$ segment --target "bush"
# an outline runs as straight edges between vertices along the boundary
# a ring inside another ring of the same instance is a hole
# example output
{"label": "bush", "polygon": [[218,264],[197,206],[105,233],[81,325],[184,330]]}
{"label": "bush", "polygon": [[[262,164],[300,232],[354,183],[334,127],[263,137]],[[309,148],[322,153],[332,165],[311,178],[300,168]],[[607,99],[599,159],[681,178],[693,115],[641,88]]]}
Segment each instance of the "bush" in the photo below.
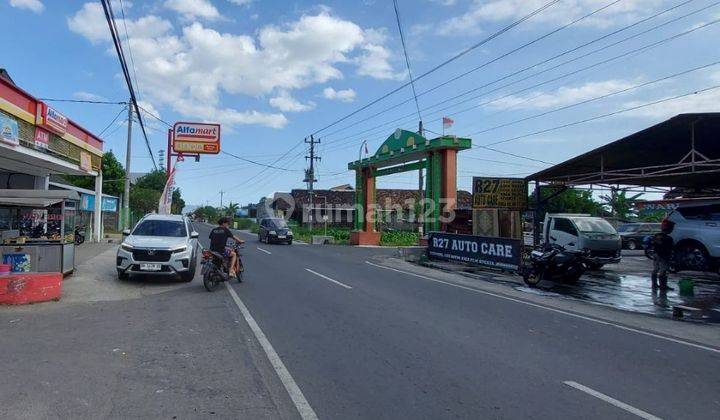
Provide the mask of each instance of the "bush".
{"label": "bush", "polygon": [[252,229],[253,225],[257,225],[254,219],[244,217],[242,218],[235,218],[234,221],[237,225],[237,229],[246,230]]}
{"label": "bush", "polygon": [[396,231],[386,231],[381,233],[380,245],[385,246],[412,246],[418,244],[419,236],[418,232]]}

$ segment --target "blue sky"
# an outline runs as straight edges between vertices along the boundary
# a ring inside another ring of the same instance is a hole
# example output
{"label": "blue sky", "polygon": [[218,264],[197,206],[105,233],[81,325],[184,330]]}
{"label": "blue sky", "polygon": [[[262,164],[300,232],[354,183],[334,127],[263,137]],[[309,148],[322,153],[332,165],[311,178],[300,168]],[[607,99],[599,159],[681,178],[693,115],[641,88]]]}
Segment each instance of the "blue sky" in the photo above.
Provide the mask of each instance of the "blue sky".
{"label": "blue sky", "polygon": [[[266,169],[223,155],[203,157],[199,163],[188,161],[180,165],[178,183],[188,204],[218,203],[222,189],[226,200],[247,203],[276,191],[303,187],[304,151],[302,145],[280,157],[305,137],[409,80],[391,1],[372,0],[331,2],[250,0],[178,0],[122,1],[113,2],[127,56],[132,51],[142,105],[166,120],[220,121],[223,125],[223,150],[286,170]],[[683,112],[718,111],[720,88],[558,130],[532,135],[527,134],[719,85],[720,65],[709,65],[719,60],[720,5],[700,0],[561,0],[514,28],[418,81],[419,105],[427,129],[441,132],[440,118],[446,114],[456,122],[448,133],[471,137],[475,145],[497,144],[496,149],[532,160],[478,148],[460,154],[458,188],[469,189],[472,175],[523,176],[549,165],[537,161],[558,162]],[[4,36],[0,38],[3,63],[19,86],[40,97],[124,101],[128,95],[99,2],[34,0],[0,0]],[[417,76],[548,2],[544,0],[398,0],[413,73]],[[415,106],[409,86],[365,111],[320,133],[319,188],[354,182],[354,175],[345,171],[348,161],[357,159],[361,142],[367,140],[372,153],[395,128],[417,129]],[[57,103],[58,109],[97,134],[121,111],[122,106]],[[123,114],[104,134],[105,146],[124,161],[126,127]],[[133,172],[152,168],[138,129],[133,141]],[[416,188],[417,174],[407,173],[379,179],[380,188]],[[153,151],[166,147],[165,126],[145,115]],[[432,91],[427,91],[567,24],[564,29]],[[578,48],[540,66],[533,65]],[[605,6],[603,10],[589,17],[581,17]],[[659,42],[688,31],[674,40]]]}

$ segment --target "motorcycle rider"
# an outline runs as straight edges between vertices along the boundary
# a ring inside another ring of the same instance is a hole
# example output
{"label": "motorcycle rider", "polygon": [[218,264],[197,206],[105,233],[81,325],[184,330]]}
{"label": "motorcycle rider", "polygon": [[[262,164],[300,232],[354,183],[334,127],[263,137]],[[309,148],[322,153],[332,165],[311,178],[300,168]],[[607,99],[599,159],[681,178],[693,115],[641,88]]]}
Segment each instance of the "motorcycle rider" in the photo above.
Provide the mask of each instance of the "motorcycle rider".
{"label": "motorcycle rider", "polygon": [[221,217],[218,221],[218,226],[211,230],[209,237],[210,241],[210,250],[224,255],[225,257],[230,259],[230,263],[229,276],[236,279],[238,271],[243,270],[239,262],[239,257],[233,248],[227,246],[228,239],[233,239],[239,244],[243,244],[245,241],[234,235],[229,229],[230,217]]}
{"label": "motorcycle rider", "polygon": [[653,270],[651,275],[652,283],[652,290],[659,289],[662,291],[674,290],[667,283],[670,263],[673,257],[672,255],[674,242],[671,236],[668,234],[672,232],[673,225],[672,222],[666,221],[662,224],[661,231],[653,236],[651,240],[651,245],[655,252],[655,256],[653,264]]}

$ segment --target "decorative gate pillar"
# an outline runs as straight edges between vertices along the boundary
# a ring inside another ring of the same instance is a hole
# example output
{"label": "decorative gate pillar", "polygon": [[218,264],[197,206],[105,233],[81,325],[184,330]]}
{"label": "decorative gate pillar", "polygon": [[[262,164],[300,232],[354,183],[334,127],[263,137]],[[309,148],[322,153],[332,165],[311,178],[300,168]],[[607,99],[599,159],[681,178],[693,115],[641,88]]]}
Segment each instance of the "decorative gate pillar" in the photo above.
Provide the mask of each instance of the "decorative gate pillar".
{"label": "decorative gate pillar", "polygon": [[426,169],[426,201],[423,213],[428,216],[423,221],[425,233],[443,229],[441,217],[448,217],[457,206],[457,151],[471,148],[471,139],[452,136],[445,136],[429,140],[413,132],[398,129],[381,146],[373,156],[349,163],[347,168],[356,172],[354,231],[350,234],[350,243],[357,245],[378,245],[382,234],[375,229],[377,216],[375,178],[381,176],[422,169]]}

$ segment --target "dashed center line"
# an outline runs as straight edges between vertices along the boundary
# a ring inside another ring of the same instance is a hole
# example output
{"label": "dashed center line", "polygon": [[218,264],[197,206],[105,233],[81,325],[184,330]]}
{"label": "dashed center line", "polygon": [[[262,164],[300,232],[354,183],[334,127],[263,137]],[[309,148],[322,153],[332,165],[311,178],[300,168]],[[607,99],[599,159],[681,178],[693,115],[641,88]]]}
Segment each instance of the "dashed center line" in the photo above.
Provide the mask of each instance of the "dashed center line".
{"label": "dashed center line", "polygon": [[564,384],[569,386],[575,389],[590,395],[614,406],[624,410],[646,420],[662,420],[660,418],[623,402],[613,398],[607,395],[578,383],[573,381],[564,381]]}
{"label": "dashed center line", "polygon": [[263,252],[269,255],[272,255],[272,252],[262,248],[258,247],[256,247],[257,249],[258,250]]}
{"label": "dashed center line", "polygon": [[317,276],[336,284],[347,289],[352,289],[352,287],[336,280],[314,271],[308,268],[305,269],[305,270]]}

